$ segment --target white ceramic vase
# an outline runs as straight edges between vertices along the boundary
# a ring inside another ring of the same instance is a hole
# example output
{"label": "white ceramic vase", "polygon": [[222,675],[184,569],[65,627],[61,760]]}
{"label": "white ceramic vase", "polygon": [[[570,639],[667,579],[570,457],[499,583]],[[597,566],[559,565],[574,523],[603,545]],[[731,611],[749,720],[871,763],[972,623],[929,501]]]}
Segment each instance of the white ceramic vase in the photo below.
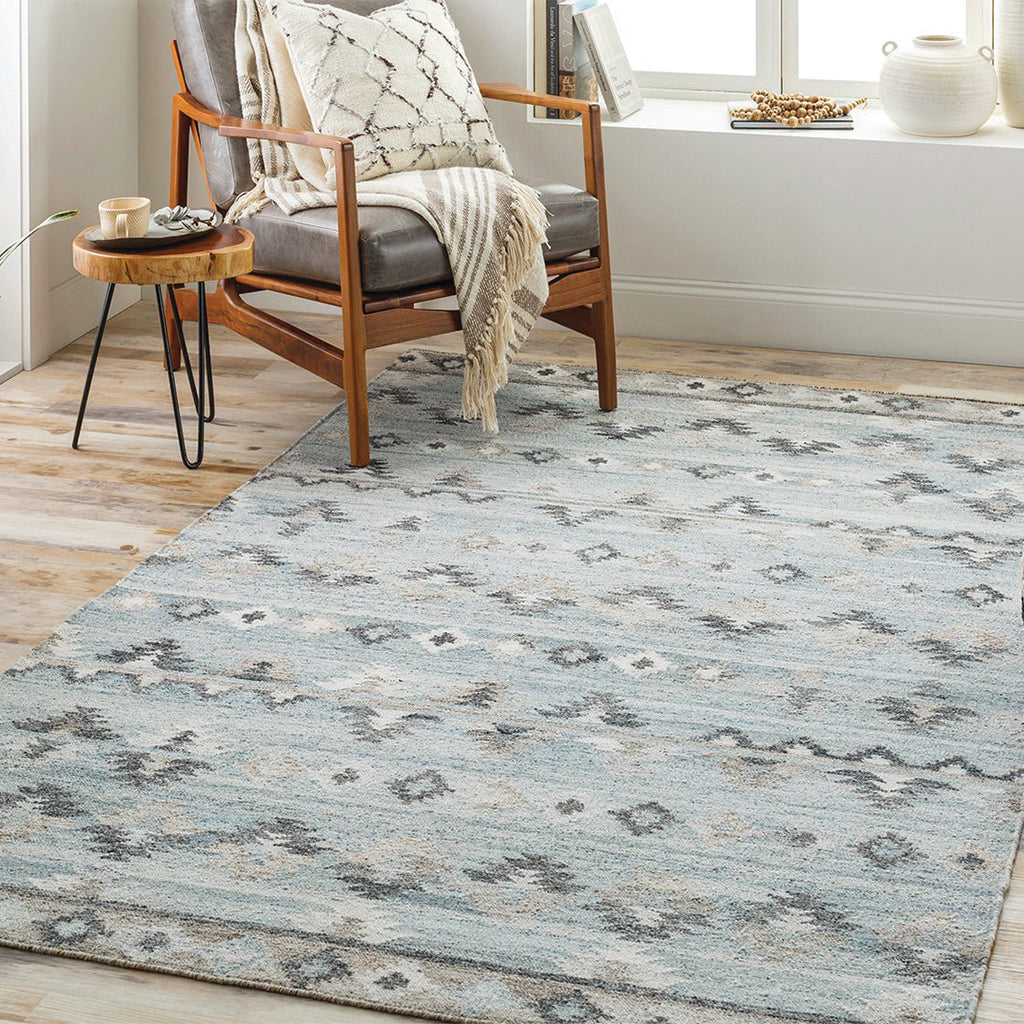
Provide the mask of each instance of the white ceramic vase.
{"label": "white ceramic vase", "polygon": [[1014,127],[1024,127],[1024,0],[997,0],[995,27],[996,39],[996,66],[998,74],[1001,104],[1008,124]]}
{"label": "white ceramic vase", "polygon": [[958,36],[916,36],[910,49],[900,49],[895,42],[887,42],[883,48],[886,59],[880,77],[880,98],[885,112],[902,132],[913,135],[947,137],[974,135],[992,115],[998,98],[998,86],[991,49],[983,46],[977,51],[969,49]]}

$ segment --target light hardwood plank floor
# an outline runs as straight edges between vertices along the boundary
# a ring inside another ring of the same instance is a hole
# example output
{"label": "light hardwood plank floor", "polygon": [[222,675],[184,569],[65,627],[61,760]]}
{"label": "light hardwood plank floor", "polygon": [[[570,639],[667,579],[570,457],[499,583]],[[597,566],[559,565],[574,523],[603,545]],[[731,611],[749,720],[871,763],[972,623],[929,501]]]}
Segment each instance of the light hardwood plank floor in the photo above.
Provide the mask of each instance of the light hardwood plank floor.
{"label": "light hardwood plank floor", "polygon": [[[155,306],[142,302],[111,322],[98,371],[81,451],[71,452],[70,441],[91,339],[82,338],[35,372],[22,374],[0,386],[0,671],[41,642],[82,603],[97,596],[271,461],[342,400],[338,390],[224,330],[213,329],[218,415],[209,432],[204,469],[190,474],[179,463],[164,377],[154,337]],[[394,1024],[402,1018],[279,995],[0,949],[0,1020],[52,1024]],[[624,339],[618,347],[621,367],[907,393],[1024,402],[1024,369]],[[1024,856],[1019,855],[976,1024],[1024,1023]],[[588,341],[565,332],[537,332],[522,358],[593,365]],[[303,327],[340,342],[339,321],[331,316],[295,317]],[[377,376],[403,349],[399,347],[373,352],[369,376]],[[459,352],[462,337],[453,335],[417,345]]]}

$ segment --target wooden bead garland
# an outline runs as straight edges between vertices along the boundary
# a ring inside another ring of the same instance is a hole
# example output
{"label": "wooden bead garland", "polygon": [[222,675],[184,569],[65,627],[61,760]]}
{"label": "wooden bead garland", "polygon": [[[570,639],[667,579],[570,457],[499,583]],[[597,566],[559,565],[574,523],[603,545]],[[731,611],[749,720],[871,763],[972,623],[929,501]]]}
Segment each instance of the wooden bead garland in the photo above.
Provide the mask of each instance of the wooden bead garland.
{"label": "wooden bead garland", "polygon": [[739,120],[762,121],[772,121],[794,129],[824,119],[846,116],[853,110],[867,104],[866,97],[844,104],[826,97],[808,96],[801,93],[781,94],[760,90],[752,93],[751,98],[756,106],[732,111],[732,117]]}

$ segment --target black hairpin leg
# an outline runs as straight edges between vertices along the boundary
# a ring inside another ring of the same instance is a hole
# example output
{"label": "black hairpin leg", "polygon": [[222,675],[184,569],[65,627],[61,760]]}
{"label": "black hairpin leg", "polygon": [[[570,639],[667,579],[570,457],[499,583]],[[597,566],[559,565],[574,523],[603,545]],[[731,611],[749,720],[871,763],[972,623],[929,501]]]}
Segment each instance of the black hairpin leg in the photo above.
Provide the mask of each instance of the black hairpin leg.
{"label": "black hairpin leg", "polygon": [[73,449],[79,449],[79,441],[94,374],[116,286],[110,283],[107,288],[101,316],[85,381],[72,444]]}
{"label": "black hairpin leg", "polygon": [[[198,387],[195,379],[175,298],[171,289],[171,305],[182,348],[183,359],[198,418],[198,432],[196,456],[194,460],[189,460],[183,429],[178,393],[172,363],[168,328],[161,285],[156,286],[157,304],[176,430],[182,462],[188,469],[198,469],[203,462],[205,441],[205,424],[212,421],[214,416],[214,403],[208,320],[205,285],[201,281],[198,285],[198,317],[199,321],[198,358]],[[209,403],[207,406],[207,388],[209,384]]]}
{"label": "black hairpin leg", "polygon": [[[193,399],[194,406],[198,412],[200,408],[200,400],[196,385],[189,353],[175,294],[176,290],[174,286],[168,286],[168,294],[176,330],[182,353],[183,360]],[[212,362],[208,349],[206,363],[207,370],[206,379],[208,405],[203,414],[206,422],[212,422],[215,417],[215,404]],[[205,294],[202,302],[205,309]]]}

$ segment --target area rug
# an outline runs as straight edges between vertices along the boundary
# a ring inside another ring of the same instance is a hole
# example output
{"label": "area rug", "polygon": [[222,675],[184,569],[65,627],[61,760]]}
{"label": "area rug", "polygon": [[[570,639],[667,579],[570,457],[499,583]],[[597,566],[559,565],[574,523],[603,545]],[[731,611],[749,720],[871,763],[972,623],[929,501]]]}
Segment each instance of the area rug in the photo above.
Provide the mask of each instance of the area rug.
{"label": "area rug", "polygon": [[349,469],[344,409],[332,414],[275,464],[71,619],[47,645],[0,680],[0,942],[23,947],[459,1022],[511,1024],[968,1024],[975,1010],[1020,829],[1024,766],[1024,673],[1019,572],[1024,523],[1024,415],[1019,407],[651,374],[625,375],[619,414],[598,413],[592,372],[522,364],[502,397],[502,434],[489,438],[458,418],[461,358],[414,352],[372,386],[374,464]]}

